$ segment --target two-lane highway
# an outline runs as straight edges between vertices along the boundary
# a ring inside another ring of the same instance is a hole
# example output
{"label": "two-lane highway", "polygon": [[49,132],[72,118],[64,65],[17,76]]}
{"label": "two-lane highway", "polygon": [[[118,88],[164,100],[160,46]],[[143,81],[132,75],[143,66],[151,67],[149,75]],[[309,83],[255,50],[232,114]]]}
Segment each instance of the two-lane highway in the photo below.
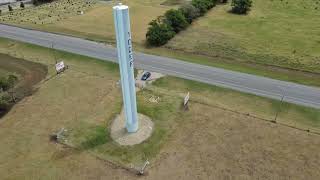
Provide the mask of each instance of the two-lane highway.
{"label": "two-lane highway", "polygon": [[[320,109],[320,88],[306,86],[289,82],[281,81],[263,77],[242,73],[227,70],[213,67],[190,63],[170,58],[144,54],[142,53],[134,53],[135,67],[141,69],[158,72],[174,76],[197,81],[219,86],[236,90],[248,93],[279,100],[283,99],[287,102],[308,106]],[[45,47],[51,47],[54,43],[54,48],[60,50],[108,61],[117,62],[117,56],[116,49],[110,46],[95,42],[78,38],[50,33],[33,30],[29,30],[21,28],[0,24],[0,37],[6,38],[29,43]]]}

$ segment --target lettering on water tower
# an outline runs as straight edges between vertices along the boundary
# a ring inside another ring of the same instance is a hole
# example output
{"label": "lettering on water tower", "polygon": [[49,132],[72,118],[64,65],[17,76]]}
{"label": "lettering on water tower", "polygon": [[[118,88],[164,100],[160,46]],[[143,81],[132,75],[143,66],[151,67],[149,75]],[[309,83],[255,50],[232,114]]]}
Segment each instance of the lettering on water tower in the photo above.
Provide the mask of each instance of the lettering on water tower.
{"label": "lettering on water tower", "polygon": [[133,55],[132,51],[133,53],[132,46],[131,35],[129,31],[128,33],[128,42],[127,40],[128,46],[128,51],[129,63],[130,67],[133,67]]}

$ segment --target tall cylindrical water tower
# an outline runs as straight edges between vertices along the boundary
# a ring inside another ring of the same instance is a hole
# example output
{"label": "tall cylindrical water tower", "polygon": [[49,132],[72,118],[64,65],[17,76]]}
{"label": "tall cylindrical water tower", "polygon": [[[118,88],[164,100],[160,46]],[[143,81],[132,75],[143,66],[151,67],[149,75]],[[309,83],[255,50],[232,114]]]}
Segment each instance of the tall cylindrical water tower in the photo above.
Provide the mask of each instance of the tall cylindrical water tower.
{"label": "tall cylindrical water tower", "polygon": [[126,128],[128,132],[132,133],[138,131],[138,121],[136,99],[136,94],[135,87],[133,55],[130,26],[129,11],[128,6],[122,5],[120,2],[119,5],[113,7],[113,11],[115,27],[117,44],[118,57],[120,69],[122,90],[124,106],[125,115],[126,123]]}

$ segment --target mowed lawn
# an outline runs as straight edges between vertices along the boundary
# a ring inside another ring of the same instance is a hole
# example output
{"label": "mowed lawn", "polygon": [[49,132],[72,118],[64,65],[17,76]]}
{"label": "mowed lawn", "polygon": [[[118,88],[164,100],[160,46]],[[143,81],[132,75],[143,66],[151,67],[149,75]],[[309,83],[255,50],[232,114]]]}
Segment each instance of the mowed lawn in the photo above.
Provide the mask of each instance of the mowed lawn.
{"label": "mowed lawn", "polygon": [[235,63],[244,62],[272,65],[310,71],[320,73],[320,25],[319,21],[320,15],[320,2],[317,0],[253,0],[253,6],[248,15],[235,15],[229,12],[230,8],[230,4],[224,5],[219,5],[214,8],[203,17],[199,18],[193,25],[186,30],[178,35],[165,46],[168,48],[219,58],[223,61],[231,60]]}

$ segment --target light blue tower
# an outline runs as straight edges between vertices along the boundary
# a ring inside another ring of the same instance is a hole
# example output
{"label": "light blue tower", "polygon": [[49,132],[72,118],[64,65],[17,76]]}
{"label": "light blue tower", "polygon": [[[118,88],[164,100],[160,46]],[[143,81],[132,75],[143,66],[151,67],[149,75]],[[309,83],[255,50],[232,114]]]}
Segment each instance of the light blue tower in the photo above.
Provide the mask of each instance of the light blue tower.
{"label": "light blue tower", "polygon": [[118,57],[121,77],[122,92],[123,96],[125,116],[126,120],[126,128],[129,133],[136,132],[138,129],[138,121],[136,100],[135,81],[134,77],[133,56],[131,38],[130,23],[129,14],[129,10],[128,6],[122,5],[120,2],[119,5],[113,7],[113,11],[115,27],[117,44]]}

